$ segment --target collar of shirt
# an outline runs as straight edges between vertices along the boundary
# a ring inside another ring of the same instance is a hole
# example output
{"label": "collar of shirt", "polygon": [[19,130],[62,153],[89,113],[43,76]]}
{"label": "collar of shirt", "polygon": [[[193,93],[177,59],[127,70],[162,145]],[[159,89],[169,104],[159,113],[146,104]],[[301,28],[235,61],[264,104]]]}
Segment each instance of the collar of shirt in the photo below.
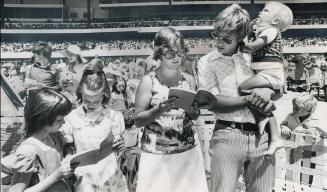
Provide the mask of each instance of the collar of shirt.
{"label": "collar of shirt", "polygon": [[35,67],[49,71],[51,71],[51,64],[50,63],[45,66],[43,66],[39,63],[35,63],[34,66]]}
{"label": "collar of shirt", "polygon": [[105,115],[105,111],[103,110],[105,110],[102,106],[97,109],[98,110],[91,112],[94,114],[90,115],[92,116],[86,117],[87,111],[87,109],[82,105],[77,108],[77,111],[82,118],[86,121],[92,124],[100,124],[102,121]]}
{"label": "collar of shirt", "polygon": [[[250,54],[245,53],[238,51],[237,53],[233,54],[230,58],[234,59],[232,60],[239,59],[247,61],[245,62],[241,62],[247,64],[249,66],[250,66],[251,56]],[[210,63],[211,62],[215,62],[217,60],[223,60],[228,61],[227,56],[222,55],[221,53],[216,50],[209,58]]]}

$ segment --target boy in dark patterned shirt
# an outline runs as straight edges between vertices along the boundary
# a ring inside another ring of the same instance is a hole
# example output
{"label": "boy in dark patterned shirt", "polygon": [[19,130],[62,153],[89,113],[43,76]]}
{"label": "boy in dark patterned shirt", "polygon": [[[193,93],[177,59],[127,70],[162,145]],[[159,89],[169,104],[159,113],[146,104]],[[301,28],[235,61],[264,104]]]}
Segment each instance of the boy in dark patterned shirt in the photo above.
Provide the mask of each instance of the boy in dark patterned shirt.
{"label": "boy in dark patterned shirt", "polygon": [[[281,33],[291,26],[293,18],[293,14],[289,7],[279,2],[268,2],[258,16],[254,22],[254,33],[251,40],[246,40],[241,50],[244,52],[252,53],[253,57],[253,62],[251,63],[251,67],[256,73],[256,75],[248,79],[239,86],[239,91],[245,93],[254,88],[271,88],[275,90],[281,90],[284,84],[283,60],[282,51]],[[267,154],[270,155],[274,154],[276,150],[282,146],[282,141],[279,135],[276,120],[272,114],[266,114],[269,118],[265,117],[261,114],[255,114],[256,118],[261,134],[269,120],[270,125],[271,139]]]}

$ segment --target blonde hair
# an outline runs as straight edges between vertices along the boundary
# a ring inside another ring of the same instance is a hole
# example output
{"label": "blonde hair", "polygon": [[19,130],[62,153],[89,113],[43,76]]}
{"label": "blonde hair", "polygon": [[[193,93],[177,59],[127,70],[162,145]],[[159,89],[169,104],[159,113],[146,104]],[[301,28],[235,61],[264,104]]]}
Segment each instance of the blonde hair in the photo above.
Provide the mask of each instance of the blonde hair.
{"label": "blonde hair", "polygon": [[265,4],[265,7],[269,5],[273,5],[279,7],[278,12],[274,13],[274,17],[279,20],[277,27],[278,27],[281,32],[285,31],[286,30],[292,25],[293,19],[293,13],[291,9],[289,7],[282,3],[276,1],[272,1]]}
{"label": "blonde hair", "polygon": [[292,100],[293,106],[294,108],[295,106],[297,110],[301,109],[305,109],[306,110],[311,112],[309,113],[313,113],[315,110],[318,102],[316,98],[308,93],[302,93],[302,94],[297,96]]}
{"label": "blonde hair", "polygon": [[249,31],[250,17],[248,13],[245,9],[243,9],[237,4],[232,4],[226,8],[221,12],[218,15],[214,20],[213,23],[214,31],[217,33],[223,32],[226,33],[232,33],[236,35],[238,35],[238,40],[240,41],[244,39],[248,32]]}

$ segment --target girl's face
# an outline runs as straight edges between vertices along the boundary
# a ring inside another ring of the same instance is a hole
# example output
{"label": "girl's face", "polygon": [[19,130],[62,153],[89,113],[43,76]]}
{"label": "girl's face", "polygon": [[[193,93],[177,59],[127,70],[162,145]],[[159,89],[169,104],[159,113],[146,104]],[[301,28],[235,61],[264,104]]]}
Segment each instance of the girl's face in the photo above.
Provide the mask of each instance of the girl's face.
{"label": "girl's face", "polygon": [[77,62],[78,59],[78,55],[72,53],[68,51],[67,50],[67,55],[69,63]]}
{"label": "girl's face", "polygon": [[169,68],[174,69],[179,69],[181,65],[183,57],[185,56],[185,52],[182,50],[180,46],[179,47],[175,45],[168,49],[168,48],[163,50],[161,57],[161,60],[163,64]]}
{"label": "girl's face", "polygon": [[119,81],[117,84],[117,89],[119,93],[120,91],[120,93],[124,91],[125,87],[125,83],[123,81]]}
{"label": "girl's face", "polygon": [[49,126],[48,128],[50,133],[53,133],[58,132],[59,128],[63,126],[62,125],[66,122],[64,120],[64,116],[57,116],[56,120],[55,121],[52,126]]}
{"label": "girl's face", "polygon": [[83,93],[82,96],[83,101],[83,105],[88,112],[92,112],[99,108],[102,104],[103,96],[102,94],[92,95],[88,95]]}
{"label": "girl's face", "polygon": [[217,48],[220,53],[226,56],[231,56],[237,52],[239,46],[239,42],[237,40],[237,35],[235,34],[226,33],[222,32],[218,33],[214,32],[213,34],[213,38],[215,39]]}

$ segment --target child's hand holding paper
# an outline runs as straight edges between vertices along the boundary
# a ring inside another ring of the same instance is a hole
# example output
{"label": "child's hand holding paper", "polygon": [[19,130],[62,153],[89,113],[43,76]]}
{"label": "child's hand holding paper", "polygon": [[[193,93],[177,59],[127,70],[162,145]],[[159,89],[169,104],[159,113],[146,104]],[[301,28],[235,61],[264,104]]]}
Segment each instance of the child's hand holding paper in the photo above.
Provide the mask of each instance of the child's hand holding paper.
{"label": "child's hand holding paper", "polygon": [[84,152],[79,153],[72,155],[72,157],[70,161],[71,166],[84,166],[98,163],[101,160],[105,158],[110,155],[113,151],[113,142],[114,138],[112,132],[110,132],[108,136],[101,142],[99,149],[96,149]]}

